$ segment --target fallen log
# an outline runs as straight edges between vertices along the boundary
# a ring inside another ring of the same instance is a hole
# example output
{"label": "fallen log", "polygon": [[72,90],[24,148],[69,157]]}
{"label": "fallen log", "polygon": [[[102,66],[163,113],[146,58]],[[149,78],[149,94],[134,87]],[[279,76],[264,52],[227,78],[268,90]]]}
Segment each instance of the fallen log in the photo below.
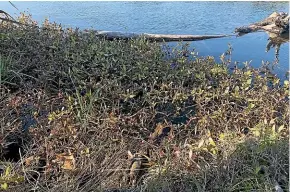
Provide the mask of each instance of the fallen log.
{"label": "fallen log", "polygon": [[283,12],[281,13],[274,12],[269,16],[263,20],[259,22],[254,23],[247,26],[244,26],[236,28],[235,31],[240,36],[249,33],[255,32],[261,30],[275,34],[281,35],[281,34],[285,33],[289,33],[289,20],[290,16],[286,13]]}
{"label": "fallen log", "polygon": [[[134,33],[110,31],[105,31],[89,30],[85,30],[85,32],[91,31],[95,32],[96,36],[103,37],[108,40],[121,39],[125,40],[129,39],[133,39],[143,37],[150,41],[163,41],[167,42],[176,41],[195,41],[209,39],[216,38],[220,38],[230,36],[232,35],[176,35],[156,34],[143,33],[137,34],[139,33]],[[14,20],[9,14],[2,10],[0,10],[0,15],[2,14],[7,18],[4,18],[0,17],[0,20],[6,22],[10,22],[15,24],[29,26],[34,27],[38,27],[34,25],[31,25],[23,24],[19,22]]]}
{"label": "fallen log", "polygon": [[[141,34],[135,33],[124,32],[108,31],[87,30],[85,30],[85,32],[94,31],[96,36],[103,37],[108,40],[121,39],[125,40],[138,38],[143,37],[150,41],[163,41],[167,42],[176,41],[195,41],[209,39],[216,38],[220,38],[229,36],[231,35],[173,35],[159,34],[139,33]],[[0,16],[0,20],[7,22],[9,22],[20,25],[20,26],[24,25],[27,26],[36,27],[38,26],[23,24],[14,20],[15,19],[7,18],[1,18]],[[5,11],[0,10],[0,15],[2,12],[6,16],[7,16]]]}
{"label": "fallen log", "polygon": [[109,31],[95,31],[94,29],[95,34],[100,37],[103,37],[108,40],[121,39],[125,40],[128,39],[133,39],[137,38],[144,37],[148,40],[161,41],[169,42],[176,41],[195,41],[209,39],[216,38],[220,38],[229,36],[231,35],[171,35],[159,34],[139,33],[141,34],[135,33],[129,33]]}

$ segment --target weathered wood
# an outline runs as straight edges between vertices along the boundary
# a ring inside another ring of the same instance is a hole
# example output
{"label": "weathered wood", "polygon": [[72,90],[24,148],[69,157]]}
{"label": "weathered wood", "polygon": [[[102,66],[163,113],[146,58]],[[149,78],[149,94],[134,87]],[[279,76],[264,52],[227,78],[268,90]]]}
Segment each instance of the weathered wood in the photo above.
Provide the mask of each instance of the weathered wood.
{"label": "weathered wood", "polygon": [[[125,39],[123,40],[129,39],[133,39],[141,37],[144,37],[149,40],[160,41],[170,42],[171,41],[195,41],[209,39],[216,38],[220,38],[230,36],[228,35],[171,35],[159,34],[139,33],[141,34],[135,33],[125,32],[105,31],[89,30],[85,30],[85,32],[91,31],[95,32],[96,36],[103,37],[108,40],[121,39]],[[0,16],[0,20],[7,22],[9,22],[20,25],[31,26],[29,25],[20,23],[16,21],[11,17],[11,18],[1,18]],[[1,10],[0,9],[0,13],[4,14],[6,17],[10,16],[5,12]]]}
{"label": "weathered wood", "polygon": [[[170,42],[173,41],[196,41],[215,38],[219,38],[231,36],[235,35],[174,35],[160,34],[138,33],[124,32],[104,31],[90,30],[86,30],[83,32],[93,31],[97,36],[102,37],[109,40],[120,39],[128,40],[129,39],[133,39],[141,37],[144,37],[149,40]],[[251,24],[247,26],[240,27],[235,29],[235,32],[240,36],[249,33],[258,31],[263,30],[272,34],[276,34],[280,35],[289,33],[289,22],[290,16],[286,13],[281,13],[274,12],[270,16],[263,20],[259,22]],[[37,27],[39,26],[23,24],[16,21],[8,14],[0,9],[0,14],[3,14],[7,17],[5,18],[0,17],[0,21],[1,20],[5,22],[10,22],[15,24],[29,26]]]}
{"label": "weathered wood", "polygon": [[[107,31],[87,30],[83,31],[86,32],[91,31],[95,32],[96,36],[104,37],[104,38],[108,40],[121,39],[125,39],[123,40],[129,39],[133,39],[141,37],[144,37],[149,40],[159,41],[163,41],[167,42],[172,41],[195,41],[209,39],[216,38],[220,38],[230,36],[228,35],[171,35],[159,34],[139,33],[141,34],[136,33],[124,32]],[[0,14],[3,14],[7,17],[5,18],[0,17],[0,21],[8,22],[12,23],[17,24],[20,26],[24,25],[25,26],[37,27],[39,26],[24,24],[14,20],[12,17],[8,19],[9,15],[5,12],[1,10],[0,9]]]}
{"label": "weathered wood", "polygon": [[285,12],[279,13],[275,12],[270,15],[270,16],[259,22],[254,23],[247,26],[239,27],[235,29],[235,32],[238,33],[239,36],[249,33],[254,32],[261,30],[275,34],[281,34],[289,32],[289,17],[288,13],[283,13]]}
{"label": "weathered wood", "polygon": [[142,37],[144,37],[149,40],[159,41],[163,41],[167,42],[172,41],[195,41],[208,39],[215,38],[220,38],[230,36],[228,35],[174,35],[158,34],[140,33],[141,34],[135,33],[129,33],[109,31],[93,31],[95,32],[97,36],[103,37],[109,40],[118,39],[132,39]]}

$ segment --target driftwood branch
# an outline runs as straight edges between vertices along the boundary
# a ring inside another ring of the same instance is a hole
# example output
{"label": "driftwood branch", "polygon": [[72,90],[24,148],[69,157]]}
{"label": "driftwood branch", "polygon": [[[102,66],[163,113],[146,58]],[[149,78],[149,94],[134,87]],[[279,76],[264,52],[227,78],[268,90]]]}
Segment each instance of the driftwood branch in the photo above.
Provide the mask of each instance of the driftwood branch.
{"label": "driftwood branch", "polygon": [[235,32],[239,34],[237,35],[241,35],[254,32],[261,30],[271,33],[278,34],[289,33],[289,17],[288,13],[283,13],[285,12],[279,13],[275,12],[270,15],[270,16],[263,20],[259,22],[254,23],[247,26],[240,27],[235,29]]}
{"label": "driftwood branch", "polygon": [[[122,32],[106,31],[102,31],[92,30],[96,36],[103,37],[108,40],[121,39],[127,40],[129,39],[133,39],[137,38],[144,37],[149,40],[156,41],[163,41],[167,42],[176,41],[196,41],[215,38],[219,38],[231,36],[235,35],[178,35],[158,34],[140,33]],[[273,12],[270,16],[263,20],[259,22],[251,24],[247,26],[240,27],[235,29],[235,31],[239,36],[245,34],[262,30],[266,31],[267,33],[274,34],[280,36],[284,34],[289,34],[289,20],[290,16],[286,13],[281,13]],[[6,18],[0,18],[3,22],[10,22],[15,24],[36,27],[38,27],[34,25],[30,25],[24,24],[14,20],[11,16],[2,10],[0,10],[0,14],[5,14]],[[270,42],[270,46],[266,46],[269,47],[273,45]],[[83,31],[88,33],[88,30]]]}
{"label": "driftwood branch", "polygon": [[[195,41],[209,39],[216,38],[220,38],[230,36],[228,35],[172,35],[158,34],[140,33],[142,34],[135,33],[131,33],[108,31],[101,31],[93,30],[94,33],[95,31],[96,36],[103,37],[108,40],[121,39],[125,39],[123,40],[144,37],[149,40],[159,41],[163,41],[167,42],[172,41]],[[24,24],[17,21],[13,19],[10,15],[5,12],[1,10],[0,9],[0,14],[3,14],[7,17],[5,18],[0,17],[0,21],[8,22],[12,23],[17,24],[20,26],[24,25],[25,26],[36,27],[38,26],[32,25]],[[85,30],[86,33],[89,30]]]}
{"label": "driftwood branch", "polygon": [[[134,33],[115,32],[113,31],[101,31],[93,30],[97,36],[102,37],[103,37],[108,40],[120,39],[124,39],[124,40],[128,39],[132,39],[142,37],[144,37],[149,40],[160,41],[170,42],[171,41],[195,41],[209,39],[216,38],[220,38],[230,36],[228,35],[172,35],[158,34],[140,33],[142,34]],[[7,22],[10,22],[15,24],[22,25],[30,26],[30,25],[20,23],[20,22],[15,21],[10,15],[5,12],[1,10],[0,9],[0,13],[4,14],[7,18],[1,18],[0,16],[0,20]],[[33,27],[35,27],[36,26],[31,26]]]}
{"label": "driftwood branch", "polygon": [[195,41],[209,39],[216,38],[220,38],[230,36],[228,35],[172,35],[158,34],[140,33],[141,34],[135,33],[125,33],[121,32],[105,31],[94,31],[97,36],[102,37],[103,37],[109,40],[118,39],[132,39],[142,37],[144,37],[149,40],[160,41],[170,42],[171,41]]}

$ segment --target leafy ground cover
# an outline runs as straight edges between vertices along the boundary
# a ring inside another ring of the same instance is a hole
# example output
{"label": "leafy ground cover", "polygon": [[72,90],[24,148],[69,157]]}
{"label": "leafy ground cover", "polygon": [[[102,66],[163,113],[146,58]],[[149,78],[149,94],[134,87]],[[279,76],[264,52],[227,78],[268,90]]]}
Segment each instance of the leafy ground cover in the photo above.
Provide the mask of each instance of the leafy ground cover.
{"label": "leafy ground cover", "polygon": [[215,61],[213,57],[199,57],[183,43],[173,50],[156,42],[150,42],[145,39],[119,40],[108,41],[96,36],[93,31],[64,28],[58,24],[47,21],[39,25],[28,15],[23,14],[14,22],[2,21],[0,25],[0,123],[1,127],[0,138],[0,182],[2,190],[17,191],[253,191],[272,191],[279,187],[285,190],[289,188],[289,105],[289,81],[282,82],[263,65],[258,69],[251,68],[249,63],[233,63],[230,58],[230,50],[221,56],[221,61]]}

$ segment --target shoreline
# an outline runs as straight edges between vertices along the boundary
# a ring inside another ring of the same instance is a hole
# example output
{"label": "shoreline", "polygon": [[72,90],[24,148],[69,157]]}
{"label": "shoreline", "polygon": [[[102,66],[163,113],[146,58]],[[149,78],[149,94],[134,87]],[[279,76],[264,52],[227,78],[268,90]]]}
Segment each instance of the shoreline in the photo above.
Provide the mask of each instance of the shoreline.
{"label": "shoreline", "polygon": [[[213,57],[201,57],[182,44],[180,48],[169,52],[170,56],[169,60],[164,60],[165,54],[157,41],[150,42],[143,38],[108,41],[91,33],[84,34],[74,29],[62,29],[56,24],[46,22],[41,30],[28,27],[19,27],[12,24],[2,23],[0,30],[1,37],[0,62],[0,143],[0,172],[5,173],[0,176],[1,190],[28,191],[36,188],[46,191],[101,191],[115,189],[154,191],[181,191],[254,190],[274,189],[278,186],[283,189],[289,188],[289,175],[284,171],[289,169],[289,142],[289,108],[289,81],[283,81],[263,68],[252,68],[248,62],[230,72],[228,66],[232,61],[230,48],[222,57],[220,62],[215,61]],[[23,16],[24,23],[30,24],[34,22],[32,18]]]}

